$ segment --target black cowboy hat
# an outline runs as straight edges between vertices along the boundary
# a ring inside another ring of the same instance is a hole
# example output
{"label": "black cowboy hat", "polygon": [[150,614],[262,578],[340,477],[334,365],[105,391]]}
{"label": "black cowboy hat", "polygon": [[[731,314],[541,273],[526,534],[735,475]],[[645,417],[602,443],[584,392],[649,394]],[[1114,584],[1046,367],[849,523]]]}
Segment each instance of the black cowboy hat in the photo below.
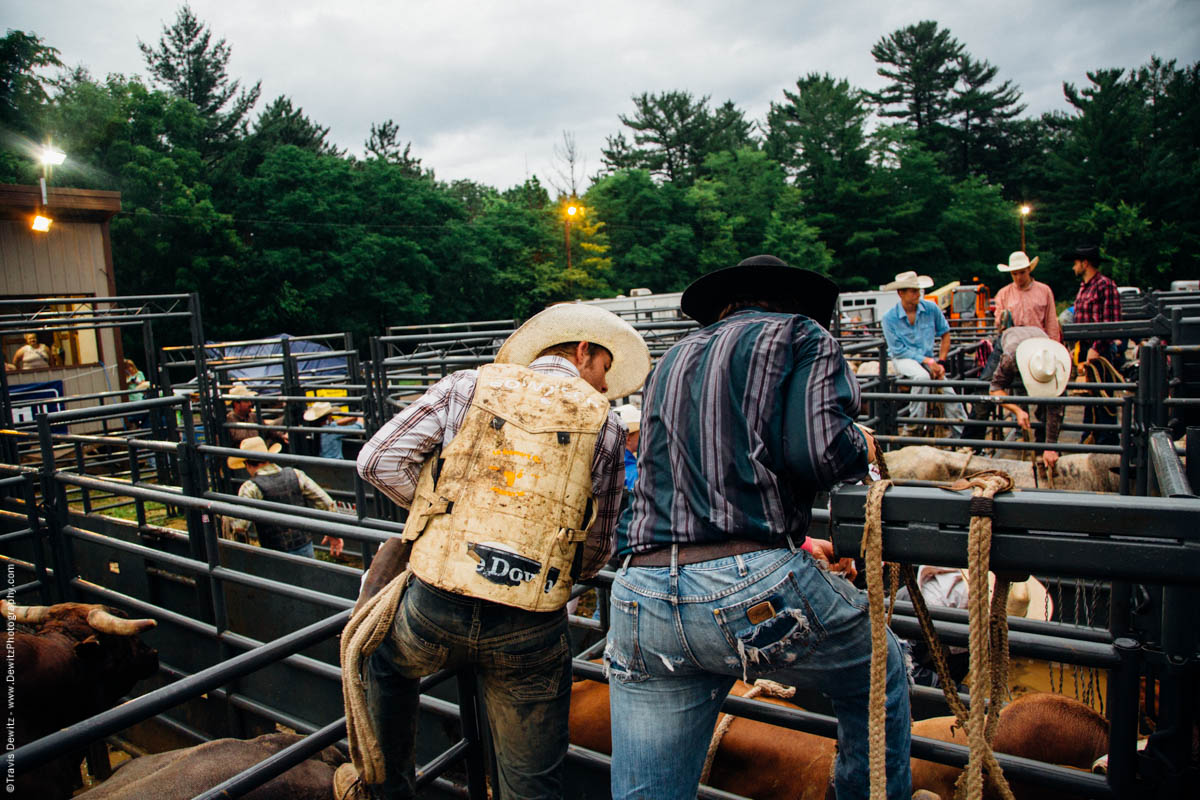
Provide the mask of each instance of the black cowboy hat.
{"label": "black cowboy hat", "polygon": [[1085,244],[1076,247],[1073,251],[1064,255],[1064,261],[1071,263],[1077,260],[1085,260],[1097,266],[1102,262],[1099,246],[1092,244]]}
{"label": "black cowboy hat", "polygon": [[681,299],[681,311],[704,326],[712,324],[727,305],[740,300],[769,300],[779,303],[792,312],[808,316],[823,327],[827,327],[832,317],[839,289],[830,279],[814,271],[791,266],[773,255],[758,255],[743,260],[735,266],[708,273],[695,280],[683,293]]}

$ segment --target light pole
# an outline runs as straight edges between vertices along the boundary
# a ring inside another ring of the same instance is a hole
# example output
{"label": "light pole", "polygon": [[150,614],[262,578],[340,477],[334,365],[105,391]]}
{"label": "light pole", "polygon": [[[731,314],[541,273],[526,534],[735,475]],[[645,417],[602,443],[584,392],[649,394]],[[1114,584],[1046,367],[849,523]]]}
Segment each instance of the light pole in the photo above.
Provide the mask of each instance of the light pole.
{"label": "light pole", "polygon": [[565,245],[568,271],[571,269],[570,230],[572,219],[578,214],[580,210],[574,203],[568,205],[566,209],[565,230]]}
{"label": "light pole", "polygon": [[40,156],[43,167],[43,173],[40,182],[42,205],[41,209],[42,213],[35,214],[31,227],[34,231],[47,233],[53,220],[48,215],[47,181],[50,167],[61,165],[66,159],[66,154],[55,148],[48,142],[44,147]]}
{"label": "light pole", "polygon": [[1024,204],[1019,208],[1020,222],[1021,248],[1021,252],[1026,252],[1025,227],[1025,219],[1031,212],[1031,206]]}

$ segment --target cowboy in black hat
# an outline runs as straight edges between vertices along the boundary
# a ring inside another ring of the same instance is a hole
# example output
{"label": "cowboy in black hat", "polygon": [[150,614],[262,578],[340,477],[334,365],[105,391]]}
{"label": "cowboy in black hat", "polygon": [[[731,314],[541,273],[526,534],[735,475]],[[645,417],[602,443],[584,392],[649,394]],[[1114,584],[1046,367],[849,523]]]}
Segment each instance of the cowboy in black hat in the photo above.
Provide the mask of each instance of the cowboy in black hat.
{"label": "cowboy in black hat", "polygon": [[[681,310],[704,326],[674,345],[659,361],[644,388],[636,484],[628,532],[618,535],[619,581],[614,581],[606,662],[612,710],[612,797],[695,798],[709,740],[721,704],[735,680],[767,676],[788,684],[815,688],[830,695],[839,719],[839,754],[835,778],[839,796],[866,796],[870,636],[864,596],[841,576],[818,567],[801,542],[830,558],[829,543],[804,542],[815,494],[840,481],[862,478],[875,449],[871,436],[854,425],[860,403],[858,384],[835,339],[825,329],[834,311],[838,288],[826,277],[764,254],[698,278],[681,296]],[[908,684],[898,641],[889,635],[886,736],[889,798],[910,797]]]}
{"label": "cowboy in black hat", "polygon": [[[1093,244],[1086,244],[1078,247],[1065,259],[1071,261],[1074,273],[1082,279],[1075,301],[1073,322],[1078,323],[1118,322],[1121,318],[1121,302],[1116,282],[1099,272],[1102,260],[1099,247]],[[1118,369],[1123,361],[1123,340],[1102,338],[1080,341],[1081,356],[1079,361],[1101,363],[1097,359],[1104,358]],[[1115,423],[1116,417],[1112,410],[1087,406],[1084,410],[1084,423],[1098,422]],[[1093,441],[1098,444],[1116,444],[1119,437],[1115,431],[1094,432]]]}

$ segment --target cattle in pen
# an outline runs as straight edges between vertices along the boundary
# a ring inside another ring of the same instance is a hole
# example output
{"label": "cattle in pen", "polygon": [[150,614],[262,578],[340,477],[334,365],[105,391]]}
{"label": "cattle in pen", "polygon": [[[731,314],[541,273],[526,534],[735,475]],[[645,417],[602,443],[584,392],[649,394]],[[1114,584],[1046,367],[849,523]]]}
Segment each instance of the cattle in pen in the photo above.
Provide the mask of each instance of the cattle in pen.
{"label": "cattle in pen", "polygon": [[[761,800],[825,800],[834,756],[834,740],[743,718],[735,718],[720,740],[707,783],[710,787]],[[1086,770],[1108,749],[1108,728],[1104,718],[1077,701],[1057,695],[1038,693],[1019,697],[1002,710],[995,751]],[[607,684],[584,680],[575,682],[571,694],[570,743],[603,753],[611,753],[610,717]],[[913,758],[913,791],[922,789],[951,800],[959,769]],[[965,732],[952,726],[952,716],[914,722],[914,735],[960,744],[966,744]],[[1018,800],[1038,800],[1049,797],[1068,797],[1014,781],[1012,787]],[[730,694],[745,696],[750,686],[738,680]],[[758,700],[796,708],[791,702],[762,695]]]}
{"label": "cattle in pen", "polygon": [[[113,707],[140,680],[154,675],[158,669],[157,652],[140,640],[139,633],[156,625],[153,619],[128,619],[120,612],[97,604],[65,603],[52,606],[17,606],[0,599],[0,612],[5,618],[5,652],[8,659],[16,748]],[[69,797],[80,782],[79,765],[83,755],[73,752],[16,777],[16,795],[52,800]]]}
{"label": "cattle in pen", "polygon": [[[907,479],[943,482],[956,480],[971,473],[984,470],[1001,470],[1012,476],[1016,488],[1048,488],[1044,479],[1035,480],[1031,461],[988,457],[944,450],[929,446],[908,446],[885,453],[889,475],[894,479]],[[1120,456],[1116,454],[1076,453],[1061,456],[1056,463],[1053,480],[1053,489],[1086,492],[1118,492]]]}

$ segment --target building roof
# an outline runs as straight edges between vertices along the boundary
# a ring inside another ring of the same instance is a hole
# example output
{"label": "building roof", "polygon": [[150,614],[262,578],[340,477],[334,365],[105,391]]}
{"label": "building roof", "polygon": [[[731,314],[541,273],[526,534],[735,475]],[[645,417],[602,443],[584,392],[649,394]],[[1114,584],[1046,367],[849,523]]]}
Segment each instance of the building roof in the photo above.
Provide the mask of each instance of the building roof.
{"label": "building roof", "polygon": [[[47,207],[54,220],[105,222],[121,210],[120,192],[50,187],[47,192]],[[23,219],[31,216],[41,205],[41,188],[37,185],[0,184],[0,219]]]}

